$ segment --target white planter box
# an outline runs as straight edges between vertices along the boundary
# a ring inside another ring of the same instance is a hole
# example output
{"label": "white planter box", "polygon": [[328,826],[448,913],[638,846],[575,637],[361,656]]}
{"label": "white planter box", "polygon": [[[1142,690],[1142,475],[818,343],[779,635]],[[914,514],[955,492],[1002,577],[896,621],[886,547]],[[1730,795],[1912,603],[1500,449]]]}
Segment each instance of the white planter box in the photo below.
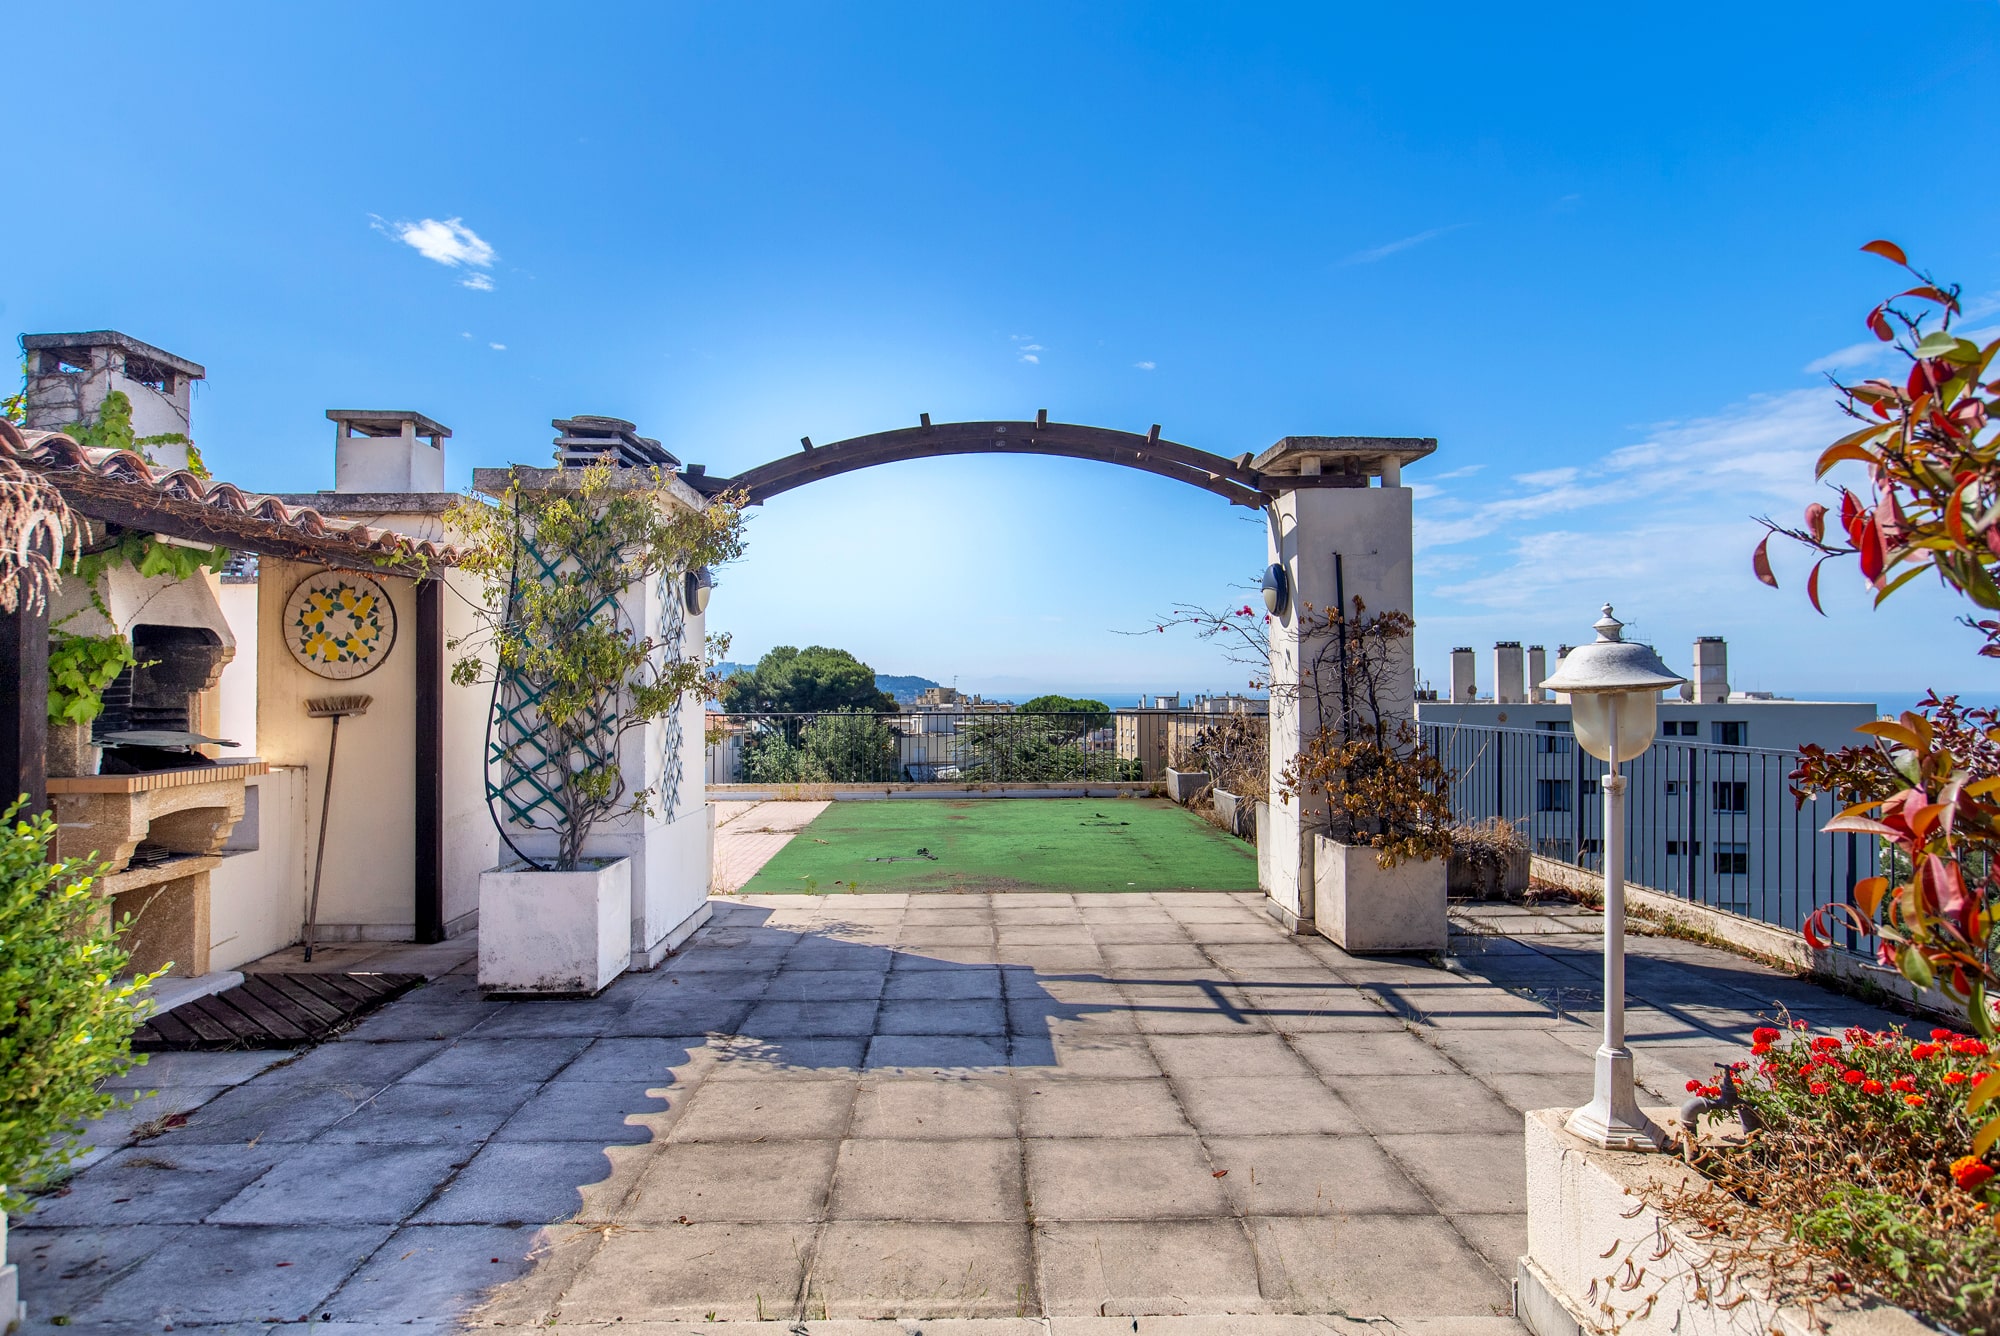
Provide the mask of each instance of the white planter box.
{"label": "white planter box", "polygon": [[1378,866],[1376,849],[1348,845],[1315,835],[1315,925],[1321,933],[1349,952],[1433,952],[1445,950],[1448,939],[1446,865],[1442,859],[1407,860],[1388,870]]}
{"label": "white planter box", "polygon": [[1253,803],[1241,796],[1217,787],[1210,792],[1216,811],[1226,828],[1241,838],[1254,838]]}
{"label": "white planter box", "polygon": [[1166,771],[1166,782],[1169,798],[1178,803],[1191,803],[1200,789],[1209,782],[1208,772],[1194,772],[1180,771],[1169,767]]}
{"label": "white planter box", "polygon": [[[1802,1309],[1772,1304],[1754,1288],[1746,1288],[1715,1260],[1715,1244],[1698,1241],[1644,1201],[1647,1193],[1701,1185],[1702,1176],[1675,1156],[1600,1150],[1569,1134],[1563,1126],[1570,1109],[1544,1109],[1525,1114],[1529,1254],[1519,1260],[1515,1285],[1517,1315],[1534,1336],[1576,1336],[1581,1332],[1615,1331],[1627,1336],[1916,1336],[1933,1331],[1906,1311],[1874,1301],[1821,1302],[1816,1311],[1825,1327],[1816,1326]],[[1672,1121],[1672,1109],[1647,1110],[1662,1127]]]}
{"label": "white planter box", "polygon": [[514,994],[589,995],[597,993],[624,971],[630,961],[632,907],[631,860],[622,858],[570,872],[537,871],[516,866],[482,872],[480,882],[478,977],[482,990]]}
{"label": "white planter box", "polygon": [[19,1275],[17,1265],[5,1261],[7,1254],[7,1225],[5,1213],[0,1211],[0,1332],[7,1332],[26,1322],[26,1308],[19,1296]]}

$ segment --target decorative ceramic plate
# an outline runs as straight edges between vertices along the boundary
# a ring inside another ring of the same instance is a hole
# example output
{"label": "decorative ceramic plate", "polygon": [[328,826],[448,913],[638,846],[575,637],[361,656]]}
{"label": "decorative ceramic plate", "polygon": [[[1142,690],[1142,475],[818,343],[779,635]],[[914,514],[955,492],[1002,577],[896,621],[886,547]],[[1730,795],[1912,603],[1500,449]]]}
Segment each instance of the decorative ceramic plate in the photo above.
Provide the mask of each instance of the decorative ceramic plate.
{"label": "decorative ceramic plate", "polygon": [[373,671],[388,657],[396,637],[395,610],[384,588],[370,578],[350,572],[326,570],[307,577],[294,590],[285,608],[283,627],[287,646],[301,665],[317,675],[336,680],[356,678]]}

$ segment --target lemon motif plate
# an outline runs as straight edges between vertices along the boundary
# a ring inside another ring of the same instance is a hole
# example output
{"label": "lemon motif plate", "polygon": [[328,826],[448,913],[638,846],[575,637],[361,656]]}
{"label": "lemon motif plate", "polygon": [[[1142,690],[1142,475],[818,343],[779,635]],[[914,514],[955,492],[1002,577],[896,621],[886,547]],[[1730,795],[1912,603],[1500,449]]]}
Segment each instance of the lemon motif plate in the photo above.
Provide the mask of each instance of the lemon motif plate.
{"label": "lemon motif plate", "polygon": [[294,589],[286,606],[283,625],[287,646],[300,664],[321,677],[338,680],[357,678],[374,670],[388,657],[397,634],[393,603],[382,586],[368,577],[350,572],[326,570],[307,577]]}

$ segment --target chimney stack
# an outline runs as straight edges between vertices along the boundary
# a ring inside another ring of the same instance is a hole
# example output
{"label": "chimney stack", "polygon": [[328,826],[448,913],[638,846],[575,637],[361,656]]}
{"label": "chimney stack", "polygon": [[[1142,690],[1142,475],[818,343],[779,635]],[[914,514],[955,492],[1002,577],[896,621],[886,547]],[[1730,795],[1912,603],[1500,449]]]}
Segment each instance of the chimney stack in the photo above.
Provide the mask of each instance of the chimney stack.
{"label": "chimney stack", "polygon": [[202,366],[116,331],[31,334],[21,338],[27,356],[26,427],[54,431],[68,425],[95,423],[104,400],[113,392],[123,392],[130,403],[134,437],[177,436],[181,440],[136,447],[150,463],[170,470],[188,466],[192,383],[206,377]]}
{"label": "chimney stack", "polygon": [[1451,653],[1451,683],[1450,700],[1455,703],[1466,703],[1476,699],[1476,687],[1474,653],[1471,647],[1455,647]]}
{"label": "chimney stack", "polygon": [[1693,648],[1693,701],[1698,704],[1719,704],[1727,702],[1730,694],[1727,678],[1727,655],[1725,638],[1718,636],[1705,636],[1696,638]]}
{"label": "chimney stack", "polygon": [[1529,703],[1547,703],[1551,694],[1540,685],[1548,676],[1545,659],[1546,655],[1544,646],[1536,645],[1527,648],[1527,699]]}
{"label": "chimney stack", "polygon": [[444,493],[443,441],[452,435],[451,430],[417,412],[399,410],[327,410],[326,417],[335,423],[335,492],[349,494]]}
{"label": "chimney stack", "polygon": [[1526,695],[1523,682],[1523,650],[1520,642],[1497,642],[1494,647],[1494,700],[1501,704],[1526,704]]}

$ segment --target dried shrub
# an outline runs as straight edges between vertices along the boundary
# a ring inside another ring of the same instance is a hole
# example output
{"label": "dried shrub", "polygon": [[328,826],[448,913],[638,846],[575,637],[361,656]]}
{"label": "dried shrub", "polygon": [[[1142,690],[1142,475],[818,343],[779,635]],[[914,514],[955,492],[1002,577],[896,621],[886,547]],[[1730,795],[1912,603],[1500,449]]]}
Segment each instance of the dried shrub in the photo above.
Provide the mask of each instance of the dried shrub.
{"label": "dried shrub", "polygon": [[1516,824],[1499,816],[1476,822],[1461,822],[1450,828],[1451,856],[1484,890],[1487,898],[1498,898],[1510,864],[1528,849],[1526,841]]}
{"label": "dried shrub", "polygon": [[1266,799],[1269,782],[1269,720],[1265,715],[1234,714],[1219,717],[1218,722],[1200,727],[1189,741],[1175,747],[1172,763],[1175,769],[1207,772],[1214,787],[1253,801]]}

